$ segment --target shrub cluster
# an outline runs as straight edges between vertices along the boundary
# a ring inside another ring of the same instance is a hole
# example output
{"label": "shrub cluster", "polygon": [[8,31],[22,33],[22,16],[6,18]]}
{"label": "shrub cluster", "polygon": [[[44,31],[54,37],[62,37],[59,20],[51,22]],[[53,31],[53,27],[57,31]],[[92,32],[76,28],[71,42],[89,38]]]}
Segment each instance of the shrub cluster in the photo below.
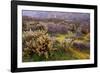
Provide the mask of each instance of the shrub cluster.
{"label": "shrub cluster", "polygon": [[22,36],[23,40],[23,55],[24,57],[28,57],[32,54],[37,54],[39,56],[44,56],[47,60],[50,55],[51,55],[51,51],[56,49],[53,48],[53,42],[49,35],[48,36],[47,29],[46,30],[45,26],[41,25],[42,26],[38,25],[37,26],[36,28],[38,28],[34,31],[33,32],[30,28],[30,31],[23,31],[23,38]]}

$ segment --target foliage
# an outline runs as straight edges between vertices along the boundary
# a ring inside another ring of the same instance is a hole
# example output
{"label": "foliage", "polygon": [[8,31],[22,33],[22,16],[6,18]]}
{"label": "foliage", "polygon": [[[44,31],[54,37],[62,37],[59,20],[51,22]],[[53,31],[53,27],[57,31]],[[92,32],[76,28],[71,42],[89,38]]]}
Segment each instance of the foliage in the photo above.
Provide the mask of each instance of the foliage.
{"label": "foliage", "polygon": [[24,48],[23,50],[25,54],[23,54],[29,56],[30,53],[33,53],[38,55],[39,56],[44,56],[47,60],[51,54],[51,51],[56,49],[53,48],[53,43],[50,37],[47,32],[47,31],[42,25],[40,26],[37,25],[36,29],[37,27],[36,31],[33,32],[33,30],[32,32],[30,28],[30,31],[26,31],[26,33],[24,30],[23,35],[23,40],[24,44],[23,42]]}
{"label": "foliage", "polygon": [[[81,23],[74,23],[76,24],[70,23],[68,25],[67,21],[66,23],[62,22],[61,21],[55,24],[54,22],[46,22],[46,23],[41,20],[36,20],[38,21],[31,20],[33,21],[25,21],[23,22],[22,31],[22,42],[23,54],[22,52],[23,56],[23,62],[36,61],[45,61],[64,60],[81,59],[89,59],[90,54],[89,50],[90,52],[90,36],[89,27],[88,25],[86,26],[81,26]],[[86,27],[87,29],[88,30],[82,29]]]}

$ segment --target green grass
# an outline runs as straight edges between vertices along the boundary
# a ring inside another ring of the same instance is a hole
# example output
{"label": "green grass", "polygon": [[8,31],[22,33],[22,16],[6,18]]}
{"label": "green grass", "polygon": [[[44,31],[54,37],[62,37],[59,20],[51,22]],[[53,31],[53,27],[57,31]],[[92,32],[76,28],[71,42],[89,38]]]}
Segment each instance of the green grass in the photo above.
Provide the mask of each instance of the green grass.
{"label": "green grass", "polygon": [[52,51],[52,55],[47,59],[45,57],[36,55],[37,54],[34,54],[29,58],[24,59],[24,62],[31,62],[44,61],[51,61],[64,60],[76,60],[80,59],[78,60],[85,59],[89,59],[90,56],[89,53],[83,52],[76,49],[70,48],[70,49],[66,51],[61,48],[61,49],[56,50],[58,51]]}
{"label": "green grass", "polygon": [[64,60],[71,60],[76,59],[72,56],[73,55],[69,53],[64,51],[65,50],[60,49],[56,51],[54,51],[52,52],[52,56],[51,56],[47,59],[46,59],[43,57],[41,57],[35,54],[30,57],[31,58],[26,58],[25,60],[25,57],[23,61],[26,62],[31,62],[44,61],[51,61]]}

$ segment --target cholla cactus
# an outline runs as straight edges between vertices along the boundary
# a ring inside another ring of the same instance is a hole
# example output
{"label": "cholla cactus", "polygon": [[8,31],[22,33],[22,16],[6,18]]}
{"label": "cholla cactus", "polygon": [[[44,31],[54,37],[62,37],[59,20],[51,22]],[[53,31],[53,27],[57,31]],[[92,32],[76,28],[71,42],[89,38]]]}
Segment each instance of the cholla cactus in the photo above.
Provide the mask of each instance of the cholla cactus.
{"label": "cholla cactus", "polygon": [[27,47],[28,52],[27,50],[27,53],[25,48],[24,51],[25,52],[29,55],[30,53],[31,52],[39,55],[40,56],[44,56],[47,60],[51,54],[51,51],[55,49],[53,49],[53,44],[52,40],[48,34],[47,32],[47,28],[43,27],[44,26],[40,27],[41,26],[37,27],[39,26],[35,27],[39,29],[35,31],[32,31],[30,28],[30,31],[24,31],[23,34],[23,40],[24,44],[23,44],[26,49]]}

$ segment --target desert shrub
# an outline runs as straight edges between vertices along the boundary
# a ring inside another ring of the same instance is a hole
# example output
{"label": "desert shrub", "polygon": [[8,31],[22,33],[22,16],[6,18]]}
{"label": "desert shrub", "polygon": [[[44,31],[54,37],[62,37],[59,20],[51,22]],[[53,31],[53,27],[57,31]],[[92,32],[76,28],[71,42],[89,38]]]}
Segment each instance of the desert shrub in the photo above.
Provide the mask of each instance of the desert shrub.
{"label": "desert shrub", "polygon": [[64,39],[61,44],[62,45],[62,49],[64,49],[67,53],[68,51],[68,50],[71,46],[71,40],[68,40]]}
{"label": "desert shrub", "polygon": [[90,25],[89,24],[85,24],[81,26],[81,32],[84,34],[88,34],[90,31]]}
{"label": "desert shrub", "polygon": [[58,33],[64,34],[68,32],[68,30],[66,26],[61,24],[48,24],[48,31],[52,33],[57,34],[57,33],[60,34]]}
{"label": "desert shrub", "polygon": [[22,31],[27,31],[27,27],[26,22],[23,22],[22,25]]}
{"label": "desert shrub", "polygon": [[47,60],[51,54],[51,51],[55,50],[53,47],[53,42],[51,38],[50,37],[47,32],[47,28],[44,27],[46,26],[41,25],[37,25],[36,29],[37,27],[37,30],[36,31],[32,31],[30,28],[30,31],[24,31],[23,34],[23,38],[22,36],[23,40],[24,43],[23,44],[24,50],[23,48],[24,54],[24,56],[28,55],[29,57],[30,53],[37,54],[39,56],[44,56]]}
{"label": "desert shrub", "polygon": [[60,41],[55,39],[53,42],[53,48],[61,49],[62,47],[62,46]]}

